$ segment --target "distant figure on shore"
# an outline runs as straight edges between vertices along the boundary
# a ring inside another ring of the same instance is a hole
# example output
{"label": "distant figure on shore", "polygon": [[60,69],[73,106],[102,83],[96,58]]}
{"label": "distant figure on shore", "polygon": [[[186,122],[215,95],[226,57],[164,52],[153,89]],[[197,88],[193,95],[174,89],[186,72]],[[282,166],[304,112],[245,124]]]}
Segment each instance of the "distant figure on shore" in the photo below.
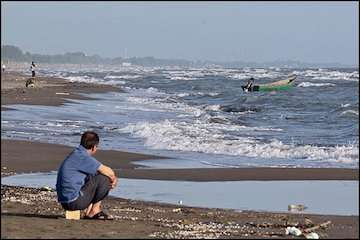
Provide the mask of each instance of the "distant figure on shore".
{"label": "distant figure on shore", "polygon": [[32,77],[35,77],[35,68],[36,66],[32,60],[32,62],[30,68],[30,69],[32,73]]}
{"label": "distant figure on shore", "polygon": [[98,136],[95,132],[89,131],[82,133],[80,145],[71,152],[62,163],[58,171],[56,187],[58,199],[64,209],[69,211],[82,210],[86,209],[84,219],[90,219],[113,220],[112,216],[107,214],[101,210],[101,201],[108,195],[109,191],[115,187],[117,183],[117,177],[112,169],[102,164],[93,157],[92,157],[97,151],[99,140]]}
{"label": "distant figure on shore", "polygon": [[2,72],[5,73],[6,67],[4,63],[2,66]]}

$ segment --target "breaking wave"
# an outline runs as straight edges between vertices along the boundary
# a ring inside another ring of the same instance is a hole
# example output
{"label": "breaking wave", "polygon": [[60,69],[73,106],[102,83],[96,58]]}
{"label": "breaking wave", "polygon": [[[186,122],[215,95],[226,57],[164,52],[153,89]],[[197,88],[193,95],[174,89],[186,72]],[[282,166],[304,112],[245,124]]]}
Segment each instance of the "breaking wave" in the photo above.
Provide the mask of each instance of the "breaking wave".
{"label": "breaking wave", "polygon": [[335,84],[331,83],[316,83],[306,82],[302,82],[296,86],[301,87],[312,87],[316,86],[314,87],[330,86],[336,86]]}
{"label": "breaking wave", "polygon": [[[126,127],[121,129],[120,131],[129,133],[137,137],[145,139],[145,145],[153,149],[160,149],[171,150],[200,152],[214,154],[231,155],[251,157],[291,159],[298,159],[308,161],[320,161],[358,164],[359,158],[359,150],[357,145],[328,147],[305,145],[287,145],[278,140],[274,139],[267,143],[265,143],[250,137],[232,137],[227,139],[228,136],[224,135],[220,129],[225,127],[228,131],[229,126],[225,126],[218,124],[206,124],[202,123],[190,124],[186,122],[174,122],[167,120],[161,122],[155,123],[144,122],[135,124],[131,124]],[[234,128],[247,128],[243,126]],[[270,127],[269,131],[273,131]]]}

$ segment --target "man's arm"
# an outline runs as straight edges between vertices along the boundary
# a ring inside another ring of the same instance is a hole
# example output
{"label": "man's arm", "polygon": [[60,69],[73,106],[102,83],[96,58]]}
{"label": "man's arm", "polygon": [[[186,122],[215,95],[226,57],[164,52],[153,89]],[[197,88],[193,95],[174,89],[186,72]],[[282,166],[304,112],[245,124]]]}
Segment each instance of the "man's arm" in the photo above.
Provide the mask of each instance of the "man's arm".
{"label": "man's arm", "polygon": [[113,188],[116,186],[117,182],[117,178],[114,172],[111,168],[106,166],[102,164],[101,164],[98,170],[100,173],[110,178],[110,181],[112,185],[112,189]]}

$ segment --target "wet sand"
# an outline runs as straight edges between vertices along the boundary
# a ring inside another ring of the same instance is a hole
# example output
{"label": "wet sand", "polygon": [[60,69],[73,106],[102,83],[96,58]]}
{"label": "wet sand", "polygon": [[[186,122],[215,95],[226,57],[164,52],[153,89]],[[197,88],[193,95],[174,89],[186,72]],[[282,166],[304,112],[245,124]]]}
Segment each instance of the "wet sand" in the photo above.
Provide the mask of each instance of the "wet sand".
{"label": "wet sand", "polygon": [[[118,198],[109,198],[104,201],[104,208],[116,217],[115,221],[109,222],[84,220],[78,221],[65,220],[61,207],[56,201],[56,192],[42,192],[38,189],[1,186],[2,197],[1,234],[3,238],[60,238],[183,238],[268,238],[272,237],[289,238],[284,234],[286,226],[297,226],[301,229],[306,229],[305,218],[309,218],[316,224],[330,220],[331,224],[326,228],[315,231],[323,238],[358,238],[358,216],[341,216],[255,212],[251,211],[237,212],[229,210],[198,208],[129,200]],[[224,169],[136,169],[137,165],[133,162],[137,160],[160,159],[162,157],[116,151],[100,150],[95,156],[99,161],[115,169],[120,177],[171,180],[215,181],[236,180],[308,180],[313,179],[320,180],[358,180],[358,169],[300,169],[268,168]],[[38,78],[38,85],[34,88],[25,88],[25,83],[27,76],[15,73],[8,73],[2,76],[1,95],[2,111],[7,110],[3,105],[8,104],[23,104],[60,105],[66,102],[66,98],[81,99],[89,99],[79,94],[122,90],[110,86],[75,83],[70,83],[61,79],[45,77]],[[1,172],[2,176],[15,173],[57,170],[61,162],[73,148],[66,146],[52,144],[2,139],[1,144]],[[64,92],[70,95],[60,95],[55,92]]]}

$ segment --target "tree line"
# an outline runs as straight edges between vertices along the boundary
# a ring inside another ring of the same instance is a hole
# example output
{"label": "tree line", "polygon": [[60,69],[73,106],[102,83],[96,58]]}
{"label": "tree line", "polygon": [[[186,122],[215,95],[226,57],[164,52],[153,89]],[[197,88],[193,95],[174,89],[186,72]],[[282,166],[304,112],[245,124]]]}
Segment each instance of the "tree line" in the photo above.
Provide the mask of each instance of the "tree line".
{"label": "tree line", "polygon": [[94,55],[88,56],[82,52],[71,52],[63,54],[48,55],[38,54],[33,54],[29,52],[23,52],[19,47],[10,45],[3,45],[1,48],[1,57],[2,61],[29,62],[33,61],[39,63],[58,63],[62,64],[66,63],[75,64],[121,64],[127,62],[135,65],[148,66],[160,66],[165,65],[169,66],[173,65],[180,66],[189,66],[193,65],[193,62],[185,60],[173,59],[157,59],[153,57],[149,56],[145,57],[138,57],[124,58],[120,57],[112,58],[103,58],[98,55]]}

